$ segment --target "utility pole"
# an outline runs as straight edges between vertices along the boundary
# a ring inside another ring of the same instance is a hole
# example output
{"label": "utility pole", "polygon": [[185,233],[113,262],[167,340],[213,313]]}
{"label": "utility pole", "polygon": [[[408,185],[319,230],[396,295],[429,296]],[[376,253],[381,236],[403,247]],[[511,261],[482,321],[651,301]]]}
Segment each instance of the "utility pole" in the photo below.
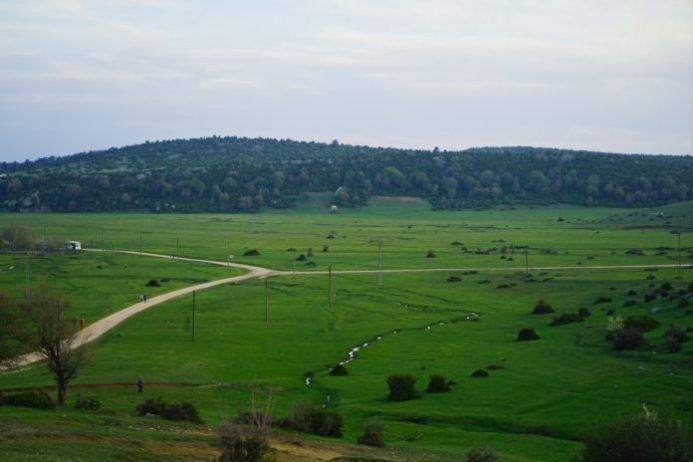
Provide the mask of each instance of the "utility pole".
{"label": "utility pole", "polygon": [[268,323],[269,321],[269,301],[268,282],[268,278],[265,278],[265,285],[264,283],[265,289],[265,322]]}
{"label": "utility pole", "polygon": [[678,272],[680,275],[681,269],[681,231],[679,231],[678,234]]}
{"label": "utility pole", "polygon": [[194,342],[195,338],[195,313],[196,291],[193,291],[192,294],[192,339]]}
{"label": "utility pole", "polygon": [[28,249],[25,255],[25,297],[28,297],[29,293],[29,272],[28,253]]}
{"label": "utility pole", "polygon": [[528,249],[525,249],[525,262],[526,274],[529,274],[528,257]]}
{"label": "utility pole", "polygon": [[331,264],[328,268],[328,303],[331,308],[332,305],[332,269]]}
{"label": "utility pole", "polygon": [[383,283],[382,264],[382,240],[378,240],[378,272],[379,270],[378,277],[379,277],[378,282],[378,287],[382,287]]}

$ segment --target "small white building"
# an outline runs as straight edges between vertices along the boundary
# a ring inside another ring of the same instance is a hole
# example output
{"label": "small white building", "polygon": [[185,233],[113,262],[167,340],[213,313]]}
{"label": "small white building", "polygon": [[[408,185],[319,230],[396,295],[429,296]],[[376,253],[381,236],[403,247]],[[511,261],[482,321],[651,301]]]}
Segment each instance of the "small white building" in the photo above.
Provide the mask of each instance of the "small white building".
{"label": "small white building", "polygon": [[76,251],[77,250],[81,250],[81,243],[78,241],[67,241],[65,244],[65,249],[68,250]]}

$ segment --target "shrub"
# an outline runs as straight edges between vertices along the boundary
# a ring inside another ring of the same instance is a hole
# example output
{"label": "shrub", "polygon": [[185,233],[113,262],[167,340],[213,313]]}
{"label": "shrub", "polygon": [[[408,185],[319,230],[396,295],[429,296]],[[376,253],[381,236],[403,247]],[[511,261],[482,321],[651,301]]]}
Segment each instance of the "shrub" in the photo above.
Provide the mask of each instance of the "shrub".
{"label": "shrub", "polygon": [[558,326],[571,323],[580,322],[584,321],[583,317],[578,314],[574,313],[564,313],[554,318],[550,324],[552,326]]}
{"label": "shrub", "polygon": [[539,301],[534,307],[532,314],[547,314],[555,312],[551,305],[546,303],[542,300],[539,300]]}
{"label": "shrub", "polygon": [[304,254],[300,254],[297,258],[296,256],[296,261],[306,261],[307,259],[306,255]]}
{"label": "shrub", "polygon": [[451,383],[447,381],[444,377],[438,374],[434,374],[430,376],[428,384],[426,391],[428,393],[442,393],[451,391]]}
{"label": "shrub", "polygon": [[685,462],[691,459],[691,434],[682,425],[680,421],[670,416],[661,417],[644,407],[644,412],[638,415],[622,418],[607,426],[596,431],[585,439],[582,457],[582,462],[647,462],[651,461],[674,462]]}
{"label": "shrub", "polygon": [[587,317],[591,316],[591,312],[585,307],[580,307],[578,311],[578,315],[583,318],[587,318]]}
{"label": "shrub", "polygon": [[363,434],[359,436],[357,440],[358,444],[373,446],[378,447],[384,447],[385,445],[384,440],[382,435],[383,431],[383,427],[379,424],[374,423],[370,423],[365,425],[364,429]]}
{"label": "shrub", "polygon": [[471,377],[479,378],[483,377],[487,377],[490,375],[489,374],[486,370],[482,369],[478,369],[471,374]]}
{"label": "shrub", "polygon": [[436,253],[432,250],[429,250],[426,255],[426,258],[435,258],[437,257]]}
{"label": "shrub", "polygon": [[460,282],[461,280],[460,276],[452,275],[448,277],[447,282]]}
{"label": "shrub", "polygon": [[185,420],[195,422],[201,422],[201,420],[195,406],[188,402],[184,402],[180,403],[172,403],[165,406],[161,416],[167,420],[180,421]]}
{"label": "shrub", "polygon": [[635,300],[625,300],[623,304],[624,307],[628,307],[636,305],[636,304]]}
{"label": "shrub", "polygon": [[454,241],[450,244],[453,246],[463,246],[463,243],[459,241]]}
{"label": "shrub", "polygon": [[149,287],[159,287],[161,286],[160,282],[156,279],[151,279],[147,282],[146,286]]}
{"label": "shrub", "polygon": [[254,426],[246,425],[230,422],[226,422],[217,429],[217,444],[221,449],[221,453],[218,459],[219,462],[270,462],[274,460],[265,430]]}
{"label": "shrub", "polygon": [[136,409],[139,416],[150,414],[158,415],[168,420],[186,420],[199,423],[202,422],[194,405],[187,402],[167,404],[160,396],[155,399],[150,398],[139,404]]}
{"label": "shrub", "polygon": [[87,410],[97,410],[101,407],[102,403],[98,399],[91,397],[85,397],[81,395],[77,395],[76,400],[74,406],[76,409]]}
{"label": "shrub", "polygon": [[633,315],[627,318],[624,323],[624,327],[633,329],[638,330],[642,332],[647,332],[659,326],[661,323],[648,315],[640,315]]}
{"label": "shrub", "polygon": [[337,376],[344,376],[348,375],[348,372],[346,368],[343,364],[339,364],[330,369],[330,375]]}
{"label": "shrub", "polygon": [[323,245],[322,252],[329,252],[329,245]]}
{"label": "shrub", "polygon": [[243,255],[246,256],[259,256],[260,254],[260,252],[256,249],[249,249],[245,251]]}
{"label": "shrub", "polygon": [[682,349],[681,342],[677,339],[673,337],[666,337],[665,341],[666,349],[669,353],[675,353],[681,350]]}
{"label": "shrub", "polygon": [[594,305],[612,302],[612,299],[608,297],[600,296],[595,300]]}
{"label": "shrub", "polygon": [[533,328],[522,328],[518,333],[517,340],[520,341],[527,341],[536,340],[540,339],[539,335],[537,334]]}
{"label": "shrub", "polygon": [[499,459],[495,452],[487,448],[479,447],[475,447],[469,451],[465,454],[466,462],[495,462]]}
{"label": "shrub", "polygon": [[420,398],[420,395],[415,388],[416,378],[409,374],[393,374],[388,377],[387,381],[390,391],[388,399],[392,401],[405,401]]}
{"label": "shrub", "polygon": [[5,394],[2,400],[2,404],[6,405],[26,407],[40,409],[51,409],[55,408],[55,403],[51,397],[45,392],[41,390],[33,390],[24,392]]}
{"label": "shrub", "polygon": [[630,296],[637,296],[637,291],[632,289],[628,291],[627,295]]}
{"label": "shrub", "polygon": [[495,364],[495,363],[487,366],[486,369],[491,370],[499,370],[504,369],[504,366],[499,364]]}
{"label": "shrub", "polygon": [[644,346],[647,344],[643,335],[642,331],[631,328],[624,328],[610,332],[607,338],[613,342],[613,348],[616,350],[630,350]]}
{"label": "shrub", "polygon": [[301,402],[295,405],[290,415],[283,419],[280,423],[281,426],[292,428],[299,431],[311,433],[322,436],[329,436],[342,437],[342,430],[343,420],[340,414],[335,411],[314,406],[304,402]]}
{"label": "shrub", "polygon": [[679,328],[673,325],[670,325],[665,332],[663,336],[665,338],[672,338],[680,342],[684,342],[689,340],[685,330]]}
{"label": "shrub", "polygon": [[313,257],[314,255],[313,250],[312,248],[308,248],[307,251],[307,257]]}

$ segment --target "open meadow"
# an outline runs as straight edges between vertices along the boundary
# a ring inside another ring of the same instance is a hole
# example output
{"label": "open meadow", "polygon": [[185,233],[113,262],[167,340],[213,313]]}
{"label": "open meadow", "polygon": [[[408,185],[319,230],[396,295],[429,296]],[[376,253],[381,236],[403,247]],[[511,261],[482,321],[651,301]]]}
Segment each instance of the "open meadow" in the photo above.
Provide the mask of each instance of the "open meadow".
{"label": "open meadow", "polygon": [[[671,324],[683,330],[693,328],[690,300],[693,280],[693,202],[650,209],[618,209],[563,206],[435,212],[419,199],[378,198],[365,208],[346,208],[328,215],[319,196],[295,210],[234,215],[129,214],[0,214],[0,226],[30,226],[36,235],[62,241],[79,240],[85,248],[138,251],[250,264],[282,272],[267,278],[267,306],[263,278],[227,284],[197,293],[194,335],[190,296],[183,296],[155,306],[123,322],[91,344],[91,360],[70,385],[67,405],[53,411],[0,405],[0,454],[4,460],[36,461],[79,460],[214,460],[213,427],[247,409],[252,398],[273,400],[275,415],[284,416],[302,400],[339,412],[344,421],[342,438],[327,438],[278,429],[273,441],[279,460],[330,460],[349,455],[387,461],[458,461],[474,445],[490,446],[505,461],[571,461],[581,452],[584,436],[623,414],[638,413],[644,404],[656,410],[672,410],[689,426],[693,418],[693,342],[682,342],[680,350],[671,353],[663,336]],[[18,298],[26,286],[47,282],[69,296],[73,313],[92,321],[136,302],[138,294],[156,295],[197,283],[242,274],[240,269],[111,252],[80,251],[45,254],[0,254],[0,289]],[[616,352],[605,338],[610,324],[646,313],[659,323],[645,334],[646,347]],[[144,399],[160,396],[168,400],[194,403],[204,423],[177,423],[150,416],[136,417],[135,407]],[[0,374],[0,388],[6,392],[33,387],[52,387],[52,380],[41,363]],[[402,402],[389,402],[386,378],[395,373],[413,374],[421,398]],[[373,450],[354,445],[366,422],[383,424],[386,448]],[[454,383],[448,393],[425,393],[430,375],[438,373]],[[73,405],[78,394],[98,399],[103,405],[96,411],[77,410]],[[516,341],[521,328],[533,328],[539,337],[536,341]],[[531,314],[540,299],[553,306],[554,314]],[[343,361],[348,375],[330,375],[329,370]],[[553,318],[585,308],[562,325]],[[138,394],[134,383],[140,375],[146,381],[143,395]],[[488,376],[471,377],[482,368]],[[154,278],[160,286],[145,286]]]}

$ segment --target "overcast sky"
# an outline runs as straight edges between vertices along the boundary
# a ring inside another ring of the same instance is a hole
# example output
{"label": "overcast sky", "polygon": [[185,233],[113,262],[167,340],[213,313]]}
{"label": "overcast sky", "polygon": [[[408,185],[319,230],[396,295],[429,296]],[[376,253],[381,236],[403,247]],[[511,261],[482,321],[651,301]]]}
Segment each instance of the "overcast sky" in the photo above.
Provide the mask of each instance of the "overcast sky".
{"label": "overcast sky", "polygon": [[486,1],[446,0],[197,0],[0,0],[0,160],[21,160],[163,139],[218,135],[259,136],[392,146],[454,149],[486,145],[530,145],[626,152],[693,154],[693,0],[490,0]]}

